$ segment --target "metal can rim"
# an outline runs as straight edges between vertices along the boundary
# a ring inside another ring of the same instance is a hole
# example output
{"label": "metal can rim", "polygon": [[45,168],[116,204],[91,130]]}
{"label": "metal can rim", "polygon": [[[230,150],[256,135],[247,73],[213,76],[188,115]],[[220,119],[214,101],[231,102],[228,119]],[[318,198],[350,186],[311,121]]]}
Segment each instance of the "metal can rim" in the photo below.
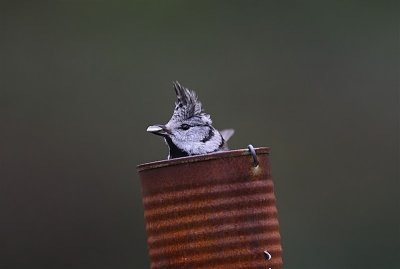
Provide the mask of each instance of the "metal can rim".
{"label": "metal can rim", "polygon": [[[190,163],[205,161],[216,159],[224,158],[228,158],[246,155],[250,155],[249,149],[238,149],[236,150],[231,150],[212,153],[208,154],[184,157],[167,160],[163,160],[157,161],[141,164],[137,166],[137,170],[139,171],[154,169],[163,167],[176,165]],[[271,150],[269,147],[259,147],[255,148],[256,154],[269,154]]]}

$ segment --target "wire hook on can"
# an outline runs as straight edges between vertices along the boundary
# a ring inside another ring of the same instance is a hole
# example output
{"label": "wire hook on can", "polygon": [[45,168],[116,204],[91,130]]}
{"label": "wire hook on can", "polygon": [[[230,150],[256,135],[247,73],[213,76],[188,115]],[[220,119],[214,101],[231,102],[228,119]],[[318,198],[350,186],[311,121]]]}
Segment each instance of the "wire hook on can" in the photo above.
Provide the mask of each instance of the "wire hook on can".
{"label": "wire hook on can", "polygon": [[256,167],[260,164],[259,163],[256,152],[254,148],[250,143],[248,146],[248,150],[249,149],[251,156],[252,154],[253,162],[253,166]]}

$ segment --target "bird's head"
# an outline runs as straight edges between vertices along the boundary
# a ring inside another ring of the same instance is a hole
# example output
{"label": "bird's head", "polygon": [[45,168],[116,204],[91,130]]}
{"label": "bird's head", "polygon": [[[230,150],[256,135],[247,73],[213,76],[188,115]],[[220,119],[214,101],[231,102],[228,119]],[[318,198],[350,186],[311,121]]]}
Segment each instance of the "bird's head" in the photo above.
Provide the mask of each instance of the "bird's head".
{"label": "bird's head", "polygon": [[215,138],[218,131],[211,126],[212,122],[209,114],[205,113],[200,102],[197,97],[196,93],[184,87],[177,82],[173,82],[177,99],[172,117],[166,125],[154,125],[148,127],[147,131],[154,134],[159,135],[164,137],[170,149],[176,147],[176,150],[182,151],[182,156],[185,156],[205,153],[210,152],[209,147],[218,147],[222,139],[218,133],[218,139]]}

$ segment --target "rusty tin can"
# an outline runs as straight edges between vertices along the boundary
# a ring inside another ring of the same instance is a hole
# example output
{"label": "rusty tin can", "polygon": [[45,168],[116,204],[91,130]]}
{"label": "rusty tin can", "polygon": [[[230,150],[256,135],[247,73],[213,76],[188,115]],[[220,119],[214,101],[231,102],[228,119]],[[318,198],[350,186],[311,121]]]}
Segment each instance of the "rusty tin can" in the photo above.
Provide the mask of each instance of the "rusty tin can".
{"label": "rusty tin can", "polygon": [[141,181],[148,246],[151,268],[199,268],[224,269],[243,268],[282,269],[282,251],[273,184],[270,171],[269,148],[258,148],[255,150],[258,163],[255,167],[253,157],[247,149],[221,152],[205,155],[166,160],[139,165],[138,170]]}

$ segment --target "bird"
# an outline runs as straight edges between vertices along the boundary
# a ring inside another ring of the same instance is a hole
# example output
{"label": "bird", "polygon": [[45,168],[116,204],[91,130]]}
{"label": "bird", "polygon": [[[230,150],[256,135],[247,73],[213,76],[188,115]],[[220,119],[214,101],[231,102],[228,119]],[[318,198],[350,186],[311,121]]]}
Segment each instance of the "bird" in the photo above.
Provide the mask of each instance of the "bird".
{"label": "bird", "polygon": [[229,150],[227,143],[234,133],[234,129],[227,129],[219,131],[212,126],[212,121],[210,115],[205,112],[200,101],[198,99],[196,92],[183,86],[176,80],[173,84],[177,99],[175,103],[175,107],[171,119],[164,125],[160,124],[152,125],[147,128],[147,132],[163,137],[169,148],[169,154],[167,159],[171,159],[196,155],[200,155]]}

